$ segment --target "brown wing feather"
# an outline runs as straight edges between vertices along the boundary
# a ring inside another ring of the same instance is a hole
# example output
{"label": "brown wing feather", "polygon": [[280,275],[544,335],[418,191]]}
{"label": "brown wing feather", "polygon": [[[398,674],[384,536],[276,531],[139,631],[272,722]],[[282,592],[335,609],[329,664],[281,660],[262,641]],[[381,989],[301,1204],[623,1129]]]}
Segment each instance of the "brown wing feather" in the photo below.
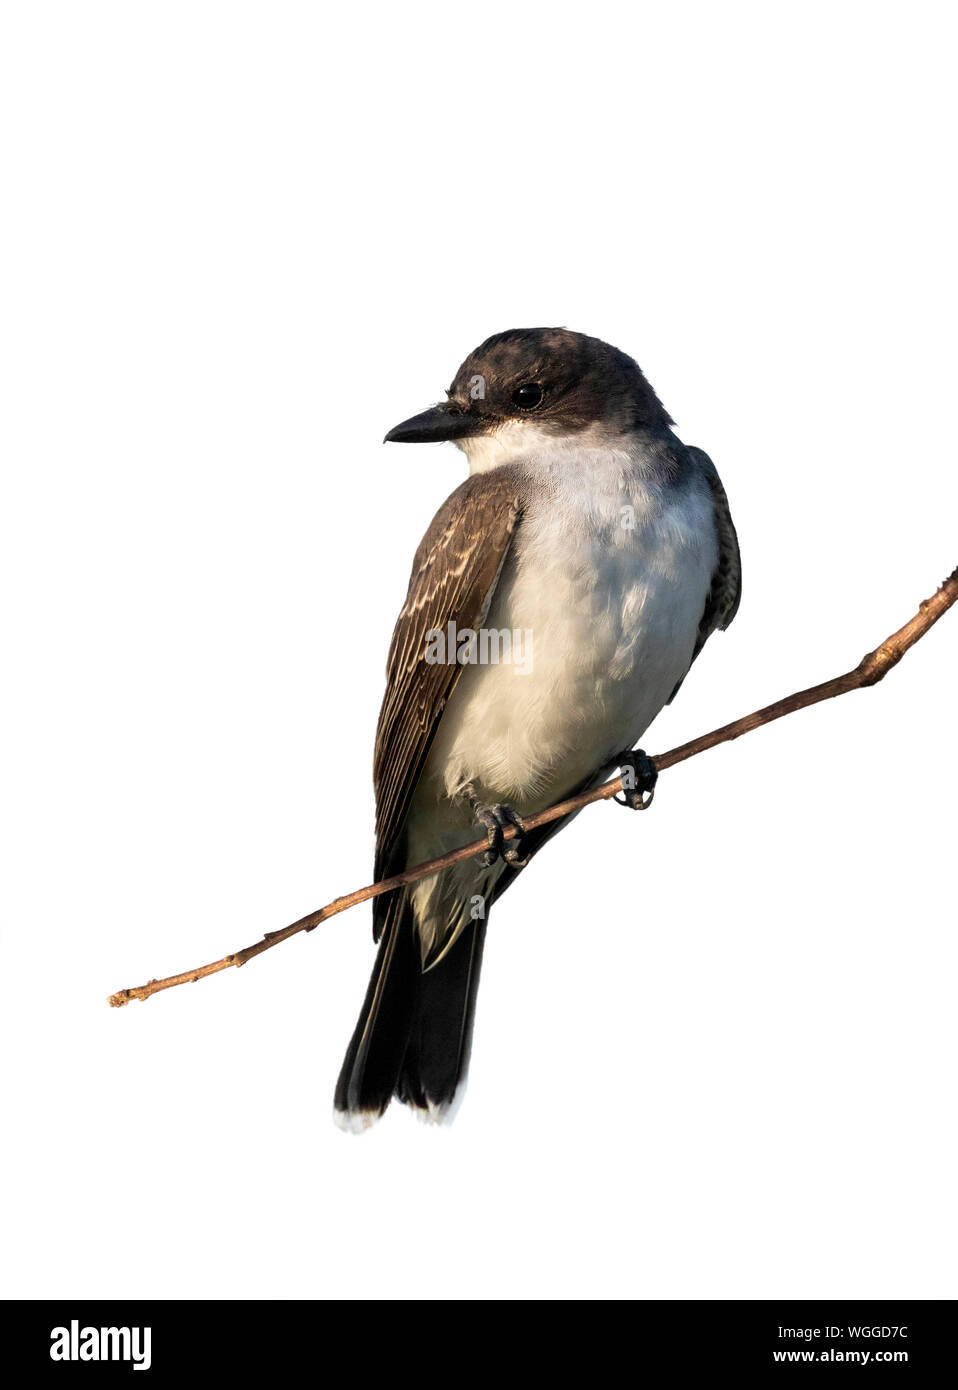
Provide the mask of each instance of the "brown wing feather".
{"label": "brown wing feather", "polygon": [[516,474],[507,467],[490,473],[474,475],[459,487],[437,513],[416,553],[405,603],[395,627],[387,668],[387,686],[378,722],[374,762],[374,780],[377,804],[376,831],[377,838],[376,877],[396,871],[402,847],[405,816],[442,713],[462,669],[458,664],[426,662],[427,633],[445,629],[452,619],[459,629],[480,627],[485,618],[520,515]]}

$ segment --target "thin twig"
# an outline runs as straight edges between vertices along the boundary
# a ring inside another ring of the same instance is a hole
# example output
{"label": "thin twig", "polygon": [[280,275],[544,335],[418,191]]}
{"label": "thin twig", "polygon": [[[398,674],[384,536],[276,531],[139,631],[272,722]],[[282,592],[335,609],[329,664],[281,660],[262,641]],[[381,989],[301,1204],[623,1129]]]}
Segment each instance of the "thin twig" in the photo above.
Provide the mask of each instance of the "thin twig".
{"label": "thin twig", "polygon": [[[794,694],[654,758],[655,767],[661,771],[803,708],[878,682],[958,599],[958,567],[931,598],[922,603],[917,614],[861,660],[855,670]],[[338,898],[281,930],[267,933],[261,941],[201,967],[110,995],[109,1005],[119,1008],[134,999],[144,1001],[154,994],[187,982],[194,982],[232,966],[240,966],[300,932],[308,932],[330,918],[362,902],[433,875],[447,867],[476,856],[489,847],[485,837],[449,853]],[[624,789],[621,776],[592,790],[559,803],[539,813],[523,818],[524,830],[532,830],[599,801],[609,800]],[[510,825],[503,830],[504,838],[513,838],[518,832]]]}

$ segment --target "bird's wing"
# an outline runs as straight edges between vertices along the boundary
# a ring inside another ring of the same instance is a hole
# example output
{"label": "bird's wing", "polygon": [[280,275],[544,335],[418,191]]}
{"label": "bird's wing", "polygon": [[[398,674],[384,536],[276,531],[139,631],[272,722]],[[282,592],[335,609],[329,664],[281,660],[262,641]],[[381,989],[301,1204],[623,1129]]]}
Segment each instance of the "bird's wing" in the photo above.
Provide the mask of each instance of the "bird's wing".
{"label": "bird's wing", "polygon": [[[714,520],[718,545],[718,558],[712,577],[691,660],[694,661],[713,632],[718,629],[725,630],[735,617],[741,598],[741,560],[736,531],[732,519],[727,496],[717,471],[711,459],[703,450],[688,445],[685,451],[690,460],[708,483],[712,493],[714,508]],[[673,700],[682,684],[681,679],[673,691],[668,703]]]}
{"label": "bird's wing", "polygon": [[711,488],[714,504],[714,516],[719,548],[718,557],[699,630],[695,652],[696,656],[713,631],[726,629],[735,617],[741,598],[741,560],[736,531],[732,519],[727,496],[716,469],[708,455],[698,448],[690,448],[686,451],[694,457]]}
{"label": "bird's wing", "polygon": [[396,871],[402,851],[406,813],[445,706],[463,669],[455,661],[427,662],[427,633],[446,630],[451,620],[459,630],[480,628],[486,616],[521,515],[517,477],[511,468],[503,467],[468,478],[449,498],[436,515],[417,551],[405,602],[394,630],[387,668],[387,686],[379,718],[374,757],[374,782],[376,794],[376,878]]}

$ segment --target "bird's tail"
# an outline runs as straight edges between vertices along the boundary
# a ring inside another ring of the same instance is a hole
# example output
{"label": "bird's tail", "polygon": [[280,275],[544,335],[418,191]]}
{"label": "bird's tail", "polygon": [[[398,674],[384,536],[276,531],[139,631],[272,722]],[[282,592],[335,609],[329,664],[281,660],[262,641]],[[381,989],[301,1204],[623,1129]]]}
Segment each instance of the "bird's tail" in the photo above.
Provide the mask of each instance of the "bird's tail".
{"label": "bird's tail", "polygon": [[340,1127],[357,1133],[369,1127],[382,1115],[394,1094],[429,1121],[451,1120],[462,1097],[470,1054],[474,1014],[486,925],[484,919],[471,922],[437,964],[423,974],[412,906],[400,892],[386,914],[378,954],[360,1016],[342,1066],[335,1094],[335,1118]]}

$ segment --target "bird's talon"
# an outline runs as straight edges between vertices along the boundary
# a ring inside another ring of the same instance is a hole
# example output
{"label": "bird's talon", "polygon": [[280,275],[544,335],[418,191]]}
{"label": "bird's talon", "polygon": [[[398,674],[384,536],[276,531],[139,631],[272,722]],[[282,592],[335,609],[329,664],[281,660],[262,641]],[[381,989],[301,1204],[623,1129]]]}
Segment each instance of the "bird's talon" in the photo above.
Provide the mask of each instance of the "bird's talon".
{"label": "bird's talon", "polygon": [[504,857],[507,863],[514,867],[519,868],[524,867],[528,862],[528,857],[520,858],[522,844],[521,837],[517,836],[513,841],[507,843],[507,847],[504,853]]}
{"label": "bird's talon", "polygon": [[[522,857],[522,842],[521,833],[524,827],[520,816],[512,807],[501,803],[490,805],[481,801],[472,786],[468,784],[463,790],[469,801],[476,819],[487,831],[489,847],[482,853],[481,862],[489,868],[500,858],[512,867],[521,868],[529,861]],[[510,824],[520,833],[506,842],[503,832]]]}
{"label": "bird's talon", "polygon": [[635,750],[622,757],[619,765],[621,769],[623,786],[622,796],[616,795],[613,799],[619,804],[634,810],[646,810],[652,805],[658,773],[653,760],[641,750]]}

